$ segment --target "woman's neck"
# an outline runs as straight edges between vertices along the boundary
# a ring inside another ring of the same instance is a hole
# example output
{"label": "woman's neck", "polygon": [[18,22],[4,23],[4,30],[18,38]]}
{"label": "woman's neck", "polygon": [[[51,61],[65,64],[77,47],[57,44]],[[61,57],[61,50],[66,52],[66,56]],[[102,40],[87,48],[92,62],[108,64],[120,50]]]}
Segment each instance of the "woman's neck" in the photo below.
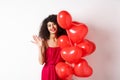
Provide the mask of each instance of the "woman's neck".
{"label": "woman's neck", "polygon": [[50,36],[50,40],[55,41],[57,40],[57,36],[55,34],[51,34]]}
{"label": "woman's neck", "polygon": [[53,47],[57,47],[58,46],[57,42],[57,38],[56,35],[50,35],[50,37],[48,41],[47,42],[48,46]]}

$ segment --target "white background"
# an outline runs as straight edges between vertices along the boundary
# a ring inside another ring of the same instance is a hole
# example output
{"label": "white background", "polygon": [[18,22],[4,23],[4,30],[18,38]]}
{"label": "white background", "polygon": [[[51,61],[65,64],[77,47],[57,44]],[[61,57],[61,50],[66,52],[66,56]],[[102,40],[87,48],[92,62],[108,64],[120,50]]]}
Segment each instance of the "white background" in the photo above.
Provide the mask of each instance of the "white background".
{"label": "white background", "polygon": [[93,54],[86,57],[86,60],[87,58],[89,64],[93,69],[94,70],[93,75],[87,78],[79,78],[74,76],[73,79],[76,80],[120,80],[120,49],[120,18],[120,0],[0,0],[0,80],[40,80],[41,76],[41,71],[43,66],[38,63],[38,49],[36,45],[31,43],[33,33],[34,34],[38,34],[40,24],[42,20],[50,14],[56,14],[61,11],[63,10],[67,10],[71,15],[73,20],[78,21],[84,23],[88,26],[89,30],[87,35],[86,38],[92,41],[96,44],[97,49],[96,50]]}

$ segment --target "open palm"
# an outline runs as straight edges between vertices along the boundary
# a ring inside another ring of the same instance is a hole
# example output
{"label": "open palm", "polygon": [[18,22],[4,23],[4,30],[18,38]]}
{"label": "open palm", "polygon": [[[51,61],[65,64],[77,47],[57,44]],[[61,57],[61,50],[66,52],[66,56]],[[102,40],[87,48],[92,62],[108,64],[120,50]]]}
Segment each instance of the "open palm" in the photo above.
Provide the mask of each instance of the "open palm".
{"label": "open palm", "polygon": [[34,41],[31,42],[35,44],[39,47],[42,47],[43,46],[43,42],[44,40],[38,36],[37,35],[33,35],[33,36]]}

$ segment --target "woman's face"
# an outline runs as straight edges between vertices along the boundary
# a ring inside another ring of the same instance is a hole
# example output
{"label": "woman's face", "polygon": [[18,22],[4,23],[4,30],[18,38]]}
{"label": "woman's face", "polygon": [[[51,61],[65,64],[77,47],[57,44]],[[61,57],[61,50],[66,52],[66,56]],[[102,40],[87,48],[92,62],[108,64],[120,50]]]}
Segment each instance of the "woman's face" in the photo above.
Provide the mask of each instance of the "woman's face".
{"label": "woman's face", "polygon": [[53,22],[48,22],[47,25],[48,30],[50,33],[51,34],[55,34],[57,31],[57,25]]}

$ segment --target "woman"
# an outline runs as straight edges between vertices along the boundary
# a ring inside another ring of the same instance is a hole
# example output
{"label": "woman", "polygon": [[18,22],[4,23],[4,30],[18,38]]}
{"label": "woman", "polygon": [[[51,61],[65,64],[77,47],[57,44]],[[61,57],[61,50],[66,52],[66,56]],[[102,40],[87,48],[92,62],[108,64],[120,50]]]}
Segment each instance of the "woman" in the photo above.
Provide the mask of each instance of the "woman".
{"label": "woman", "polygon": [[59,62],[64,60],[61,58],[60,51],[61,50],[57,43],[57,41],[58,37],[65,34],[66,36],[66,31],[59,26],[57,22],[57,15],[51,14],[53,15],[50,15],[46,18],[43,20],[39,33],[39,36],[34,35],[33,38],[34,39],[33,43],[34,43],[38,46],[39,50],[39,62],[40,64],[44,64],[45,62],[45,64],[42,70],[42,79],[40,80],[60,80],[56,73],[55,69],[55,65]]}

